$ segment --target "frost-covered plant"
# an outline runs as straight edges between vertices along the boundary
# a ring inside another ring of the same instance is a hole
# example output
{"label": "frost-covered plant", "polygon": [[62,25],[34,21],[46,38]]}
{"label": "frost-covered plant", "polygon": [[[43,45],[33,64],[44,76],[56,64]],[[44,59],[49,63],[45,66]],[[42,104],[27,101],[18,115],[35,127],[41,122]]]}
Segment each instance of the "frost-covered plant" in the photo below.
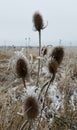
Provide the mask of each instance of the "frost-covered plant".
{"label": "frost-covered plant", "polygon": [[18,51],[14,53],[16,54],[10,59],[9,66],[9,68],[11,68],[13,72],[14,74],[15,72],[15,74],[18,78],[22,78],[24,85],[26,88],[25,79],[27,80],[29,77],[29,73],[30,75],[29,70],[29,62],[27,58],[22,52]]}
{"label": "frost-covered plant", "polygon": [[[59,66],[61,63],[63,59],[64,55],[64,51],[63,47],[57,47],[53,48],[53,49],[50,55],[47,60],[47,65],[49,73],[53,74],[52,75],[50,82],[53,82],[55,77],[55,75]],[[41,90],[45,89],[44,88],[48,83],[47,81],[42,88]]]}
{"label": "frost-covered plant", "polygon": [[[64,50],[62,49],[62,50],[58,51],[55,52],[53,56],[52,57],[52,53],[48,59],[48,68],[49,72],[51,75],[51,79],[48,81],[42,86],[40,92],[39,90],[39,95],[37,95],[38,100],[37,102],[36,98],[31,95],[27,97],[24,103],[24,116],[26,116],[28,121],[29,121],[29,124],[31,120],[33,120],[38,117],[37,130],[39,128],[39,124],[40,124],[42,117],[43,119],[43,114],[45,117],[46,113],[46,109],[47,105],[46,107],[47,103],[46,101],[47,99],[47,95],[49,88],[53,82],[55,78],[55,76],[57,72],[57,70],[62,61],[64,54],[63,56],[64,52]],[[41,103],[41,108],[40,106],[41,111],[40,114],[39,111],[38,102]],[[52,52],[53,53],[55,49],[55,47]],[[42,95],[43,90],[45,90],[43,94]],[[59,53],[62,51],[63,50],[63,51],[62,53]],[[59,59],[57,57],[58,55]],[[46,88],[46,89],[43,88],[47,87]],[[39,114],[39,116],[38,116],[38,112]],[[63,54],[62,55],[61,55],[59,54]],[[23,126],[22,124],[22,126],[21,129]],[[47,111],[48,113],[48,110]]]}
{"label": "frost-covered plant", "polygon": [[[45,29],[47,27],[45,26],[44,25],[44,24],[42,16],[39,12],[35,12],[35,14],[33,16],[33,22],[35,30],[36,31],[38,31],[39,35],[39,57],[41,54],[41,30]],[[38,78],[36,79],[39,79],[39,75],[40,67],[40,60],[39,58],[38,69]],[[38,81],[37,80],[37,82],[38,82]]]}
{"label": "frost-covered plant", "polygon": [[33,20],[34,26],[36,30],[36,31],[40,32],[39,31],[45,28],[44,25],[42,16],[39,12],[35,12],[35,14],[33,16]]}
{"label": "frost-covered plant", "polygon": [[48,69],[51,74],[55,75],[59,66],[61,63],[63,59],[64,55],[64,51],[63,47],[55,47],[52,51],[48,61]]}
{"label": "frost-covered plant", "polygon": [[26,86],[25,81],[25,79],[27,79],[29,75],[29,74],[28,70],[29,72],[28,67],[27,61],[26,63],[25,60],[21,58],[17,60],[16,67],[16,73],[19,78],[22,78],[24,84],[24,88]]}
{"label": "frost-covered plant", "polygon": [[64,48],[62,47],[55,47],[52,51],[50,56],[51,56],[59,63],[57,64],[61,64],[62,61],[64,56]]}
{"label": "frost-covered plant", "polygon": [[34,12],[36,13],[33,15],[33,21],[35,29],[35,30],[39,32],[39,55],[40,57],[41,45],[41,29],[42,31],[45,27],[43,21],[42,15],[38,12]]}
{"label": "frost-covered plant", "polygon": [[27,98],[24,103],[24,111],[26,112],[25,115],[26,117],[27,115],[27,119],[30,120],[34,120],[38,115],[39,111],[39,107],[38,102],[36,98],[32,96],[31,96],[27,97]]}
{"label": "frost-covered plant", "polygon": [[30,130],[32,125],[32,121],[34,121],[37,117],[39,113],[39,108],[38,99],[37,101],[36,97],[32,96],[29,96],[25,99],[24,104],[24,118],[25,116],[27,120],[23,123],[20,129],[20,130],[24,130],[22,129],[27,125],[25,124],[29,123],[29,128]]}
{"label": "frost-covered plant", "polygon": [[51,59],[48,63],[48,69],[51,74],[56,74],[58,66],[58,62],[54,59],[52,61]]}
{"label": "frost-covered plant", "polygon": [[[45,83],[42,87],[39,95],[38,100],[40,99],[42,92],[46,86],[48,87],[46,89],[44,94],[44,100],[43,101],[42,109],[41,109],[41,116],[45,106],[45,101],[46,101],[47,94],[49,88],[52,82],[52,84],[55,78],[55,76],[57,72],[58,67],[61,63],[64,55],[64,49],[62,47],[57,47],[53,49],[52,53],[51,54],[48,60],[48,69],[49,71],[52,74],[51,79]],[[48,85],[48,86],[47,86]]]}

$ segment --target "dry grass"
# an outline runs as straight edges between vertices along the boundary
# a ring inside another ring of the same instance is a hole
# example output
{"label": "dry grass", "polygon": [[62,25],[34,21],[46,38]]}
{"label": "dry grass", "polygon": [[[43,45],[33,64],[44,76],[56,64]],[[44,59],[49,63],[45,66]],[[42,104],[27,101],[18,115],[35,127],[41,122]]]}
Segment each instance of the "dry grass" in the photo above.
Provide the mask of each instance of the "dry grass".
{"label": "dry grass", "polygon": [[[46,118],[43,118],[43,119],[39,125],[39,130],[77,130],[77,95],[75,95],[74,102],[75,107],[73,110],[73,107],[70,102],[71,96],[73,95],[74,91],[77,91],[77,77],[73,75],[74,69],[74,65],[76,65],[77,57],[77,48],[74,49],[74,48],[70,51],[69,47],[68,50],[66,47],[65,52],[65,56],[63,61],[61,65],[58,70],[55,81],[56,82],[58,83],[58,88],[60,91],[60,92],[64,94],[63,103],[63,109],[61,106],[58,111],[59,115],[53,114],[52,112],[51,116],[54,115],[54,119],[52,124],[53,125],[49,124],[50,118],[51,120],[50,115],[48,110],[46,110]],[[15,76],[11,71],[7,71],[9,58],[13,55],[13,51],[9,50],[8,52],[7,50],[5,54],[3,50],[0,53],[0,130],[19,130],[21,126],[25,119],[25,118],[21,117],[23,116],[17,115],[17,112],[22,112],[23,103],[21,99],[21,95],[23,95],[23,85],[22,80],[17,80],[15,83]],[[35,58],[38,55],[37,52],[36,48],[32,49],[30,47],[29,51],[34,55]],[[49,99],[50,98],[46,98],[46,103],[48,107],[49,110],[51,102]],[[44,81],[44,78],[41,74],[40,79],[40,84],[42,84],[46,81]],[[10,85],[10,88],[9,88],[4,91],[1,91],[4,89]],[[36,118],[35,125],[37,125],[38,121]],[[33,78],[36,80],[36,76],[35,74]],[[34,84],[35,86],[35,82],[34,80]],[[23,129],[26,130],[27,128]],[[15,94],[15,99],[14,97]]]}

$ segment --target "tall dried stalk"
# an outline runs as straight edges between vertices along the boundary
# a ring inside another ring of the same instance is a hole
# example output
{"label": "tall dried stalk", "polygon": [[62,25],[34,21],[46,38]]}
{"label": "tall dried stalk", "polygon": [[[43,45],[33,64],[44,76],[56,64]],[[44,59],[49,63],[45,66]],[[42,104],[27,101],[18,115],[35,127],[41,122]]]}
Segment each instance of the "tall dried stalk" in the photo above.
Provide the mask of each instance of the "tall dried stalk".
{"label": "tall dried stalk", "polygon": [[[44,27],[43,19],[40,13],[38,12],[36,12],[33,16],[33,21],[36,32],[37,30],[39,34],[39,57],[41,54],[41,30],[45,29],[46,27],[45,25]],[[38,65],[38,73],[37,80],[37,84],[38,86],[39,79],[40,65],[40,60],[39,58]]]}
{"label": "tall dried stalk", "polygon": [[[39,56],[41,56],[41,29],[39,32]],[[37,84],[38,86],[39,79],[40,67],[40,60],[39,58],[38,65],[38,73],[37,80]]]}

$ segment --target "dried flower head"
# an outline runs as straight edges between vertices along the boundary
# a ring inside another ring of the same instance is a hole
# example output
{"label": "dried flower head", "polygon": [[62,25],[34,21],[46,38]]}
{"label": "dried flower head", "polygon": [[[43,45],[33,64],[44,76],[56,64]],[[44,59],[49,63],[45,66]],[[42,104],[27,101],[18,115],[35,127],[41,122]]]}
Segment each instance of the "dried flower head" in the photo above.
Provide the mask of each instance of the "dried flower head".
{"label": "dried flower head", "polygon": [[57,71],[58,66],[58,62],[55,60],[51,60],[48,64],[48,69],[50,73],[55,74]]}
{"label": "dried flower head", "polygon": [[39,110],[38,102],[35,97],[30,96],[25,100],[24,107],[25,113],[28,119],[28,120],[32,120],[36,118],[38,116]]}
{"label": "dried flower head", "polygon": [[59,65],[62,61],[64,56],[64,49],[61,47],[55,47],[53,50],[51,55],[58,63]]}
{"label": "dried flower head", "polygon": [[43,56],[45,56],[47,53],[47,48],[45,47],[43,47],[41,51],[42,51]]}
{"label": "dried flower head", "polygon": [[34,26],[37,31],[39,31],[44,28],[44,26],[42,17],[40,13],[36,12],[33,16],[33,20]]}
{"label": "dried flower head", "polygon": [[16,66],[16,72],[19,78],[26,78],[28,75],[28,64],[27,63],[23,58],[19,58],[17,61]]}

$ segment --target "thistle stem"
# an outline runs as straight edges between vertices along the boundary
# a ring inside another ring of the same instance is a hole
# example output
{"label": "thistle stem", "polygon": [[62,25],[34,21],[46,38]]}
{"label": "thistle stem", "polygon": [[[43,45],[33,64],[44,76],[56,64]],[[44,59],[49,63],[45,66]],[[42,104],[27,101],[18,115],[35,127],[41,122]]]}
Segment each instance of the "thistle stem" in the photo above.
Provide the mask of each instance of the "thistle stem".
{"label": "thistle stem", "polygon": [[25,89],[26,87],[25,78],[22,78]]}
{"label": "thistle stem", "polygon": [[[39,32],[39,58],[41,54],[41,29]],[[40,58],[38,61],[38,70],[37,83],[37,87],[38,85],[39,80],[40,68]]]}

